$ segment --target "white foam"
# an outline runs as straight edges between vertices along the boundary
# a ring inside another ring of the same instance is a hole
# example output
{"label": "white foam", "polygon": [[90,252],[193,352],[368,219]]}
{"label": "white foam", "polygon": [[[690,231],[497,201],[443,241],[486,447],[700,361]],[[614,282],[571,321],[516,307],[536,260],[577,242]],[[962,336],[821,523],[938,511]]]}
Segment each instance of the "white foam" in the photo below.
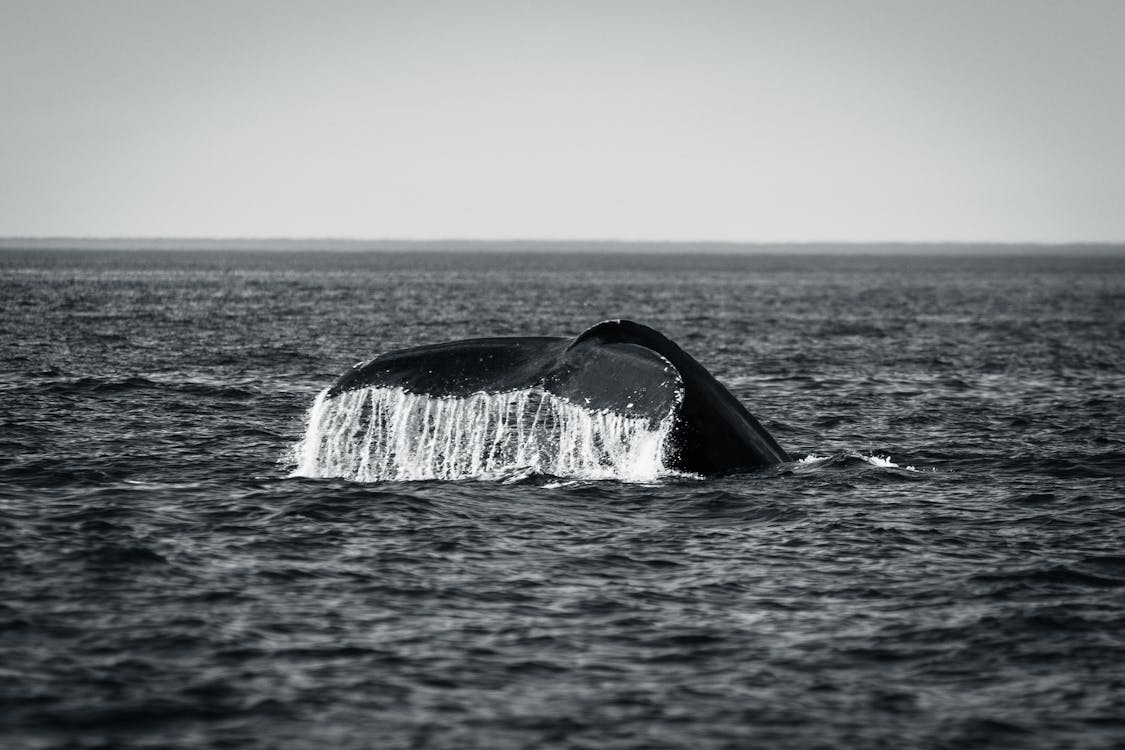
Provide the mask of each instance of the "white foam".
{"label": "white foam", "polygon": [[[867,455],[855,453],[840,454],[849,458],[855,458],[878,468],[891,468],[914,472],[921,472],[912,465],[903,466],[893,461],[890,456],[875,454]],[[812,469],[833,461],[834,455],[824,456],[816,454],[809,454],[795,462],[798,470],[806,468]]]}
{"label": "white foam", "polygon": [[571,478],[650,481],[670,473],[664,466],[665,442],[674,421],[671,412],[654,425],[649,419],[587,409],[540,389],[526,389],[494,394],[479,392],[464,398],[437,398],[410,393],[400,388],[368,387],[327,397],[327,389],[318,395],[309,411],[305,437],[294,447],[293,456],[297,466],[290,476],[343,478],[358,481],[487,478],[500,478],[522,472]]}
{"label": "white foam", "polygon": [[874,466],[881,468],[907,468],[914,471],[913,467],[900,467],[898,464],[891,460],[890,456],[881,456],[876,453],[871,455],[860,455],[859,457],[866,462]]}

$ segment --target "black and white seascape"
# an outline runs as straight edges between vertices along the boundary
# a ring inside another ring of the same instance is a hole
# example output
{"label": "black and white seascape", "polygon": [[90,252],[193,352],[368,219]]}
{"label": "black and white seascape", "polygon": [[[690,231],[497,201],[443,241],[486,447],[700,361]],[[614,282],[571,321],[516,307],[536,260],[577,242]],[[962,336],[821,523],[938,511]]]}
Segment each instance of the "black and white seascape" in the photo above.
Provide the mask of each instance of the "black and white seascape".
{"label": "black and white seascape", "polygon": [[0,0],[0,750],[708,750],[1121,749],[1125,739],[1125,0]]}
{"label": "black and white seascape", "polygon": [[[1,477],[3,723],[10,747],[534,747],[931,746],[1112,747],[1125,713],[1124,396],[1125,265],[1120,258],[971,258],[446,254],[9,253],[2,257],[4,452]],[[664,473],[650,462],[564,462],[560,474],[528,458],[429,479],[424,455],[385,475],[301,456],[315,398],[357,359],[418,344],[485,335],[571,333],[625,312],[664,331],[722,380],[795,458],[778,466],[716,478]]]}

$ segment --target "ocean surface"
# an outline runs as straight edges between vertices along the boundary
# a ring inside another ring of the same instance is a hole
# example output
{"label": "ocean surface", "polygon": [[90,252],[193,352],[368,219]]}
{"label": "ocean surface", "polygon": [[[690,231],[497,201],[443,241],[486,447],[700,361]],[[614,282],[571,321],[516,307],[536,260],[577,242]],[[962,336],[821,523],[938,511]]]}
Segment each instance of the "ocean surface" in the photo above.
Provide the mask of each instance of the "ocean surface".
{"label": "ocean surface", "polygon": [[[1125,747],[1125,257],[696,256],[484,253],[114,252],[8,251],[0,255],[0,742],[4,748],[1045,748]],[[664,475],[629,481],[526,471],[452,480],[353,480],[293,476],[315,396],[356,362],[388,350],[467,337],[572,334],[610,318],[629,318],[662,330],[724,382],[797,460],[779,467],[719,477]]]}

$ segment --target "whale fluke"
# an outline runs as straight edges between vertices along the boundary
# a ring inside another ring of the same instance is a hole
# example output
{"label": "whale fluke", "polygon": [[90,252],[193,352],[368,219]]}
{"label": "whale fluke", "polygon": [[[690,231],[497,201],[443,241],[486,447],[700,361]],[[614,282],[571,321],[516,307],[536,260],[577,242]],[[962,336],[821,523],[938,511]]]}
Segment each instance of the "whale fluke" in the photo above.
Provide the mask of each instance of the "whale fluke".
{"label": "whale fluke", "polygon": [[646,420],[649,426],[668,425],[661,457],[667,468],[702,474],[715,474],[788,462],[791,458],[745,407],[696,360],[655,329],[625,319],[600,322],[576,337],[521,337],[473,339],[422,346],[386,353],[352,367],[324,394],[328,401],[364,388],[389,389],[436,399],[470,399],[482,394],[499,394],[536,390],[589,412],[614,414],[634,420]]}

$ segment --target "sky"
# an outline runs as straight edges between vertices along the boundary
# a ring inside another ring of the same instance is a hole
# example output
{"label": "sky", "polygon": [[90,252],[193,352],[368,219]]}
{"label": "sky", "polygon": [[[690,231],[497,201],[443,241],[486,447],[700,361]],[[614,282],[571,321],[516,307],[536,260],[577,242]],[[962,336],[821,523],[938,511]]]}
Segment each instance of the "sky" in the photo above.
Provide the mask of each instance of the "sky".
{"label": "sky", "polygon": [[782,241],[1125,242],[1125,0],[757,1],[689,0],[429,1],[0,0],[0,236],[443,238]]}

